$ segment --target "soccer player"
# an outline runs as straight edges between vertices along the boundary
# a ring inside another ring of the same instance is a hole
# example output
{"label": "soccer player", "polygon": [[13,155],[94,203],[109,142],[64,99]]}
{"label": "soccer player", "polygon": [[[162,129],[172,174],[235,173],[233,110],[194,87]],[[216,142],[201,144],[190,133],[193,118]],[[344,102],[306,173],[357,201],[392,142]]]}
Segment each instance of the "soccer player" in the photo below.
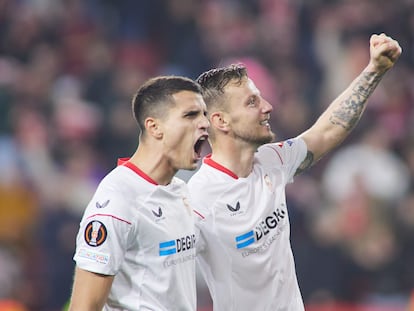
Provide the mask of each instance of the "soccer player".
{"label": "soccer player", "polygon": [[152,78],[140,87],[132,101],[133,112],[141,131],[138,148],[130,159],[123,159],[100,183],[85,211],[80,224],[75,255],[76,267],[70,306],[70,311],[113,310],[165,310],[196,311],[195,257],[195,240],[194,215],[188,201],[189,195],[185,183],[174,176],[179,169],[195,169],[200,158],[200,152],[203,142],[207,140],[207,130],[209,123],[206,117],[206,107],[201,94],[201,87],[191,79],[175,76]]}
{"label": "soccer player", "polygon": [[215,311],[248,311],[305,310],[296,276],[295,266],[290,243],[290,227],[285,196],[285,185],[293,181],[293,176],[308,168],[343,141],[361,117],[368,99],[384,75],[394,64],[402,52],[399,43],[384,34],[370,36],[370,60],[367,66],[343,93],[336,98],[311,128],[294,138],[278,143],[271,143],[275,136],[270,127],[269,120],[272,107],[262,96],[242,65],[233,65],[204,72],[197,80],[203,88],[203,96],[206,103],[210,124],[209,139],[213,153],[204,159],[202,165],[189,181],[189,188],[198,217],[197,224],[200,235],[197,241],[197,261],[210,291]]}

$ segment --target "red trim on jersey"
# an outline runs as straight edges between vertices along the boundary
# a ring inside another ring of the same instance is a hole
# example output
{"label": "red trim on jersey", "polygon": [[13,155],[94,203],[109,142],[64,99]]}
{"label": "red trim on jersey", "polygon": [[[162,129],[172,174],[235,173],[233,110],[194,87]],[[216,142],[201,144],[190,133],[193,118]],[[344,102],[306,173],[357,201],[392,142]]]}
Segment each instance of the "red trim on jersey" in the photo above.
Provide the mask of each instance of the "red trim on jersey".
{"label": "red trim on jersey", "polygon": [[130,158],[129,157],[125,157],[123,158],[118,158],[117,162],[117,166],[120,166],[124,164],[129,161]]}
{"label": "red trim on jersey", "polygon": [[204,158],[204,163],[210,166],[227,174],[235,179],[238,179],[238,176],[230,170],[226,168],[218,163],[211,159],[211,153]]}
{"label": "red trim on jersey", "polygon": [[[283,160],[279,152],[274,148],[272,147],[274,146],[268,145],[267,146],[276,152],[282,164],[284,164],[283,161]],[[282,145],[277,144],[281,147],[283,146],[283,142]]]}
{"label": "red trim on jersey", "polygon": [[206,219],[205,218],[202,214],[195,210],[193,210],[194,213],[202,219]]}
{"label": "red trim on jersey", "polygon": [[88,217],[87,218],[87,219],[97,216],[104,216],[111,217],[120,221],[122,221],[128,224],[131,224],[131,222],[125,220],[110,214],[95,214],[93,215],[92,215]]}
{"label": "red trim on jersey", "polygon": [[136,173],[141,177],[147,181],[155,185],[158,185],[158,183],[151,178],[135,165],[128,160],[131,158],[119,158],[117,162],[118,166],[122,166],[120,165],[127,167],[132,170]]}

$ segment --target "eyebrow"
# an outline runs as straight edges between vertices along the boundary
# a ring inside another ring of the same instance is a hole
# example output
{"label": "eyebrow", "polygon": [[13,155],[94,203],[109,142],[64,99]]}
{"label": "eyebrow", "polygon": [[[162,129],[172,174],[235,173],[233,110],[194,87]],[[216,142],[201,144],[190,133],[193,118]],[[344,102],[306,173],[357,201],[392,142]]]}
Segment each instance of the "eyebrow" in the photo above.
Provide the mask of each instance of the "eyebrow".
{"label": "eyebrow", "polygon": [[196,108],[188,110],[187,110],[183,112],[183,116],[191,116],[196,115],[202,112],[205,112],[201,109],[194,109]]}

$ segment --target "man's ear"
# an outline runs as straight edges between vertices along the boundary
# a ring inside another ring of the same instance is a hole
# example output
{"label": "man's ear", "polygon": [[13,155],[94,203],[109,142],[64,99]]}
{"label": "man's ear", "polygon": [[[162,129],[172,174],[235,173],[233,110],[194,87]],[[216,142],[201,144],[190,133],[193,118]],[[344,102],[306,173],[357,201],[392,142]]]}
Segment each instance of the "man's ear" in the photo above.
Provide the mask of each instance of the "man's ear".
{"label": "man's ear", "polygon": [[213,127],[225,132],[228,132],[230,128],[229,127],[229,123],[228,123],[226,115],[222,112],[213,112],[210,116],[210,125]]}
{"label": "man's ear", "polygon": [[163,136],[162,128],[160,125],[160,120],[155,118],[147,117],[144,122],[146,130],[149,135],[157,139],[161,139]]}

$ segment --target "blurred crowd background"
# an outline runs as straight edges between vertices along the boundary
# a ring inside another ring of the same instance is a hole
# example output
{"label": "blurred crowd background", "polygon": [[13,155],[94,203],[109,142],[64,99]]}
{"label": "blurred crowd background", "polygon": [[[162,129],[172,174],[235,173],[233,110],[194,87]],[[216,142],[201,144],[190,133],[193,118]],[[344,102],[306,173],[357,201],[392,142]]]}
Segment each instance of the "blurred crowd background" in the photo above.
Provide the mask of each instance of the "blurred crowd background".
{"label": "blurred crowd background", "polygon": [[[369,58],[369,38],[371,34],[384,32],[398,40],[403,49],[403,54],[395,67],[388,73],[370,99],[369,106],[360,123],[343,145],[289,185],[287,196],[291,222],[291,235],[299,282],[305,303],[308,307],[336,302],[349,306],[365,305],[377,310],[408,310],[414,284],[414,0],[242,0],[0,0],[0,310],[60,311],[69,298],[74,265],[72,258],[80,218],[100,179],[116,165],[117,158],[131,155],[136,148],[138,131],[131,114],[130,100],[138,86],[149,77],[162,74],[179,74],[194,78],[207,69],[235,62],[244,63],[266,99],[273,104],[272,125],[280,140],[296,136],[311,125],[325,108],[365,67]],[[211,301],[204,283],[199,281],[199,310],[211,310]],[[178,175],[186,180],[192,173],[182,171]]]}

